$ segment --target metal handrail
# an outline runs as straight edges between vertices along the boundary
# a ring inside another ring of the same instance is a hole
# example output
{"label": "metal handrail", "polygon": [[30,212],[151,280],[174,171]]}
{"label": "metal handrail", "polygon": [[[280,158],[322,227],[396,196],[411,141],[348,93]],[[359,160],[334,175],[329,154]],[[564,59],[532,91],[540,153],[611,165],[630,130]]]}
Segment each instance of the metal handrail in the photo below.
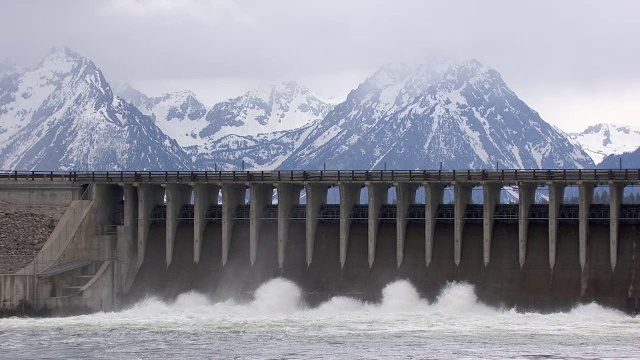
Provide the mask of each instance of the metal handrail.
{"label": "metal handrail", "polygon": [[260,183],[293,182],[297,183],[314,182],[330,183],[345,182],[407,182],[411,183],[430,182],[452,183],[459,182],[493,182],[508,183],[531,182],[542,183],[551,181],[576,182],[640,181],[640,169],[506,169],[502,170],[318,170],[302,171],[298,170],[288,171],[284,170],[268,171],[156,171],[79,172],[31,171],[0,171],[0,181],[33,181],[37,180],[60,181],[67,181],[79,183],[155,183],[159,184],[174,182],[249,182]]}

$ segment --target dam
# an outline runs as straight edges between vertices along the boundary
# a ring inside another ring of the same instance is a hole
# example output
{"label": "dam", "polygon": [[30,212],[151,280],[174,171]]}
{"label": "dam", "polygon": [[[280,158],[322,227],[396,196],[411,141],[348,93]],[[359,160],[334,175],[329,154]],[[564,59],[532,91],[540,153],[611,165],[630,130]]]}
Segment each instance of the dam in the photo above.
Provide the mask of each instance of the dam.
{"label": "dam", "polygon": [[140,172],[9,172],[0,174],[0,200],[17,203],[55,202],[69,206],[47,242],[29,264],[14,273],[0,275],[0,309],[24,309],[60,311],[67,309],[112,310],[150,294],[171,298],[193,289],[215,298],[248,297],[262,283],[278,276],[291,279],[303,289],[307,303],[313,305],[339,294],[377,302],[382,288],[391,281],[407,278],[425,298],[433,300],[448,282],[472,283],[479,299],[489,304],[525,310],[552,311],[568,309],[579,303],[593,302],[632,313],[639,308],[640,288],[640,205],[624,196],[640,183],[640,170],[504,170],[422,171],[264,171]]}

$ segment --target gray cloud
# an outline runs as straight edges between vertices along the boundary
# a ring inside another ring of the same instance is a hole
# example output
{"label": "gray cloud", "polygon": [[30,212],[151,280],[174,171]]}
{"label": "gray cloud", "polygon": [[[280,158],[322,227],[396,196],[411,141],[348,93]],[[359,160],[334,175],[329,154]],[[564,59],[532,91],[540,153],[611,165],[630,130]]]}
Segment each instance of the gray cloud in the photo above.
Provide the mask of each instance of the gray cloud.
{"label": "gray cloud", "polygon": [[[640,107],[630,100],[640,94],[640,42],[638,38],[640,1],[539,1],[534,2],[498,1],[446,1],[397,0],[319,1],[197,0],[19,1],[4,1],[0,16],[0,59],[30,65],[36,63],[52,45],[64,44],[92,59],[104,70],[108,78],[120,81],[132,80],[151,91],[166,91],[172,86],[191,86],[207,100],[237,95],[243,88],[284,79],[299,79],[326,95],[343,93],[384,62],[417,59],[436,54],[459,58],[474,57],[499,70],[514,90],[549,121],[570,129],[577,122],[611,121],[640,123]],[[600,104],[594,109],[583,109],[590,104]]]}

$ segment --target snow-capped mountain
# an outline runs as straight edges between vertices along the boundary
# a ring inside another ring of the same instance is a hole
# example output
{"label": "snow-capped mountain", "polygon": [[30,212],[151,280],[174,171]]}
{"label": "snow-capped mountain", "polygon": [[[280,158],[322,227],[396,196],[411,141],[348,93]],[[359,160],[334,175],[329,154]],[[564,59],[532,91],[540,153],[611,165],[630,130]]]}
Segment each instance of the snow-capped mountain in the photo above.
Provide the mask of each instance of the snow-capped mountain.
{"label": "snow-capped mountain", "polygon": [[414,169],[437,168],[441,161],[444,168],[493,168],[496,163],[505,168],[572,168],[593,167],[593,161],[562,132],[545,122],[510,90],[496,71],[475,61],[452,64],[436,61],[402,65],[385,65],[348,95],[345,101],[335,106],[295,82],[287,82],[216,104],[209,112],[193,93],[185,91],[150,97],[129,86],[118,86],[117,91],[124,99],[114,95],[109,84],[94,63],[63,46],[53,49],[37,67],[28,70],[6,69],[0,76],[0,167],[6,169],[31,170],[112,170],[239,169],[244,162],[245,169],[321,169],[325,163],[332,169],[381,169],[383,163],[390,169]]}
{"label": "snow-capped mountain", "polygon": [[153,103],[152,99],[145,94],[138,90],[134,88],[128,83],[112,83],[111,86],[113,94],[121,98],[127,102],[133,105],[140,110],[140,112],[147,116],[154,117],[153,112]]}
{"label": "snow-capped mountain", "polygon": [[569,134],[570,139],[581,146],[587,154],[591,156],[595,163],[599,163],[608,155],[620,154],[636,150],[640,145],[640,127],[636,127],[618,124],[601,124],[603,123],[587,127],[583,132]]}
{"label": "snow-capped mountain", "polygon": [[215,169],[234,170],[241,169],[243,161],[246,169],[261,170],[272,170],[278,168],[301,144],[315,127],[315,122],[297,129],[251,136],[229,135],[212,142],[201,148],[193,154],[195,167],[199,169]]}
{"label": "snow-capped mountain", "polygon": [[193,92],[187,90],[163,94],[162,96],[154,97],[150,97],[135,89],[128,84],[124,84],[117,87],[114,91],[116,94],[135,106],[143,113],[151,117],[159,128],[167,135],[178,142],[179,145],[185,147],[204,144],[205,141],[198,135],[203,128],[208,125],[205,119],[207,111],[206,107],[197,97]]}
{"label": "snow-capped mountain", "polygon": [[316,95],[308,89],[293,81],[288,81],[277,85],[273,85],[268,88],[249,92],[239,97],[216,104],[206,115],[208,125],[198,134],[203,138],[208,138],[211,142],[229,135],[252,136],[260,134],[299,129],[318,119],[323,119],[334,106],[330,102]]}
{"label": "snow-capped mountain", "polygon": [[634,150],[620,154],[614,154],[606,156],[598,165],[597,167],[603,169],[616,169],[620,168],[627,169],[636,169],[640,168],[640,147],[638,147]]}
{"label": "snow-capped mountain", "polygon": [[472,60],[444,67],[425,62],[416,67],[384,67],[349,94],[345,102],[336,106],[280,167],[286,169],[321,169],[325,163],[335,169],[365,169],[380,168],[384,162],[389,169],[436,169],[441,161],[444,168],[450,169],[471,168],[477,169],[494,167],[497,163],[506,168],[581,168],[594,166],[592,159],[566,138],[564,134],[545,122],[509,89],[497,71]]}
{"label": "snow-capped mountain", "polygon": [[178,144],[160,131],[151,118],[142,114],[136,107],[114,96],[102,73],[94,63],[65,47],[54,47],[38,66],[30,70],[5,74],[0,80],[0,169],[49,170],[186,169],[190,165],[186,154]]}

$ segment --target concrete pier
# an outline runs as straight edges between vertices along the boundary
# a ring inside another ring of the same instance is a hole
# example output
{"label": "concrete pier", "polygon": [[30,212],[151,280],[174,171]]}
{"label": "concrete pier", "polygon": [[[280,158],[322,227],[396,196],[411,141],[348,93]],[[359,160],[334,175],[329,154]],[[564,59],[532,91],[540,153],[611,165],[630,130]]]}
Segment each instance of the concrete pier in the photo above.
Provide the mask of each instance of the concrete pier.
{"label": "concrete pier", "polygon": [[179,221],[178,216],[181,208],[185,205],[189,204],[191,196],[191,187],[186,185],[174,184],[165,184],[166,200],[166,263],[167,267],[171,264],[173,255],[176,233]]}
{"label": "concrete pier", "polygon": [[410,205],[415,204],[416,185],[404,183],[396,183],[397,199],[396,224],[397,247],[396,252],[398,269],[400,267],[403,261],[405,249],[405,239],[407,223],[407,215]]}
{"label": "concrete pier", "polygon": [[260,228],[262,224],[262,214],[266,206],[272,203],[273,187],[271,184],[251,184],[250,189],[250,262],[252,266],[255,262],[257,257],[259,234]]}
{"label": "concrete pier", "polygon": [[549,207],[548,215],[549,237],[549,264],[552,271],[555,265],[558,234],[558,225],[559,223],[558,218],[560,207],[563,203],[564,197],[564,192],[566,185],[562,183],[548,183]]}
{"label": "concrete pier", "polygon": [[535,201],[535,194],[537,187],[534,183],[518,183],[519,201],[519,223],[519,262],[521,270],[526,261],[527,244],[529,223],[529,213],[532,205]]}
{"label": "concrete pier", "polygon": [[471,202],[472,190],[473,186],[462,183],[456,183],[454,186],[455,197],[454,202],[454,262],[457,267],[460,263],[462,247],[464,224],[465,226],[465,214],[467,205]]}
{"label": "concrete pier", "polygon": [[609,207],[610,211],[610,261],[612,273],[614,272],[617,264],[619,231],[620,223],[620,211],[623,200],[624,184],[609,182],[610,196],[610,203]]}
{"label": "concrete pier", "polygon": [[578,184],[579,192],[579,259],[582,272],[582,294],[584,294],[588,285],[589,268],[588,259],[588,249],[589,227],[589,219],[590,209],[593,199],[594,190],[595,184],[588,182],[582,182]]}
{"label": "concrete pier", "polygon": [[483,257],[484,265],[487,266],[490,260],[491,245],[492,233],[494,221],[494,215],[496,207],[499,203],[500,197],[501,184],[497,183],[485,183],[483,186],[483,196],[484,200],[483,207]]}
{"label": "concrete pier", "polygon": [[443,203],[444,186],[440,184],[428,183],[424,183],[426,199],[425,204],[425,259],[427,267],[430,265],[433,255],[433,245],[436,221],[436,217],[438,206]]}
{"label": "concrete pier", "polygon": [[369,268],[371,268],[375,259],[377,234],[378,234],[379,217],[378,215],[383,204],[386,204],[388,200],[388,193],[389,185],[385,184],[367,183],[368,199],[368,260]]}
{"label": "concrete pier", "polygon": [[305,187],[306,193],[306,262],[308,267],[311,263],[313,258],[313,252],[315,240],[315,234],[318,222],[318,216],[322,206],[326,203],[328,186],[320,184],[311,184],[307,183]]}
{"label": "concrete pier", "polygon": [[278,197],[278,260],[279,268],[282,268],[284,262],[286,245],[289,239],[289,235],[290,215],[291,211],[295,205],[299,205],[300,201],[300,193],[303,186],[292,184],[288,184],[285,183],[276,185]]}
{"label": "concrete pier", "polygon": [[137,186],[138,194],[138,232],[137,236],[138,240],[138,260],[141,264],[144,260],[147,241],[148,240],[149,228],[151,224],[151,215],[153,210],[156,205],[162,205],[164,202],[164,191],[161,186],[158,185],[138,183],[133,185]]}
{"label": "concrete pier", "polygon": [[204,232],[206,225],[205,217],[209,207],[211,205],[217,204],[220,187],[216,185],[194,183],[196,184],[192,184],[194,196],[194,257],[193,261],[198,264],[200,261]]}
{"label": "concrete pier", "polygon": [[121,276],[121,280],[119,286],[120,290],[126,292],[130,286],[133,280],[133,276],[128,273],[131,271],[137,271],[138,266],[133,266],[134,263],[139,265],[138,254],[133,252],[137,246],[137,239],[138,219],[137,215],[138,203],[138,196],[137,189],[133,186],[129,184],[122,184],[124,196],[124,209],[123,230],[122,235],[118,237],[117,249],[120,262],[118,263]]}
{"label": "concrete pier", "polygon": [[232,183],[225,184],[222,184],[222,260],[223,267],[227,263],[232,233],[235,222],[234,215],[236,210],[240,205],[244,204],[246,187],[243,185]]}
{"label": "concrete pier", "polygon": [[349,234],[351,223],[351,215],[353,210],[353,206],[357,204],[359,200],[361,186],[360,184],[346,183],[339,183],[340,199],[340,264],[343,269],[347,256],[347,250],[349,238]]}
{"label": "concrete pier", "polygon": [[583,272],[587,263],[587,247],[589,232],[589,222],[588,220],[594,192],[594,184],[584,182],[579,184],[579,241],[580,263]]}

